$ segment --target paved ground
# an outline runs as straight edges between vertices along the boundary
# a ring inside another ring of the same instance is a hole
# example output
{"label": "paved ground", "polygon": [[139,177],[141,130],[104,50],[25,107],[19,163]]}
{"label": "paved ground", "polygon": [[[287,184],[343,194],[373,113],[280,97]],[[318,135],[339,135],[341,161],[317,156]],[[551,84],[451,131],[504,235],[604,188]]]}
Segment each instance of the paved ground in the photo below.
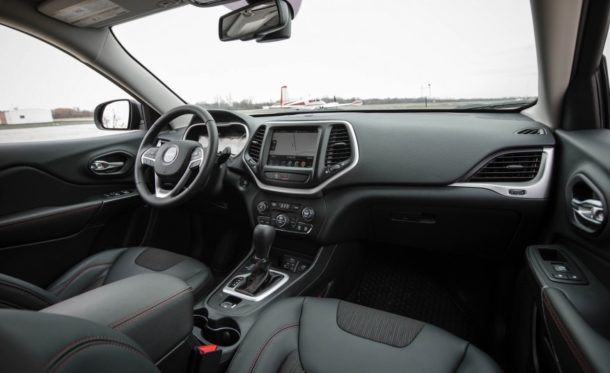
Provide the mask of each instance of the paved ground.
{"label": "paved ground", "polygon": [[12,128],[9,126],[0,126],[0,143],[8,143],[48,141],[86,138],[102,136],[110,136],[122,133],[122,131],[105,131],[97,129],[94,122],[87,123],[37,126],[30,127],[22,126],[18,128]]}

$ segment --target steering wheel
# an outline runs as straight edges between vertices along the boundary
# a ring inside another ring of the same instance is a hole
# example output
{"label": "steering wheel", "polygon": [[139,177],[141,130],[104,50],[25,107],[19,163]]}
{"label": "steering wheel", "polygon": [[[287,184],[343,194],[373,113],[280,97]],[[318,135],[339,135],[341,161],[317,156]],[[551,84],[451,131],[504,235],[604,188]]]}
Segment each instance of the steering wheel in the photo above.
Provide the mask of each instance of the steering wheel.
{"label": "steering wheel", "polygon": [[[193,197],[206,183],[210,177],[217,161],[218,135],[216,124],[213,118],[207,110],[195,105],[184,105],[175,108],[162,115],[151,127],[145,135],[139,148],[135,164],[135,180],[137,189],[141,197],[149,204],[156,207],[167,207],[177,205]],[[166,142],[161,146],[157,146],[157,138],[160,132],[169,125],[172,120],[187,114],[193,115],[206,124],[208,136],[208,146],[204,147],[196,141],[184,140],[177,140]],[[145,172],[147,168],[152,168],[154,172],[154,191],[149,190]]]}

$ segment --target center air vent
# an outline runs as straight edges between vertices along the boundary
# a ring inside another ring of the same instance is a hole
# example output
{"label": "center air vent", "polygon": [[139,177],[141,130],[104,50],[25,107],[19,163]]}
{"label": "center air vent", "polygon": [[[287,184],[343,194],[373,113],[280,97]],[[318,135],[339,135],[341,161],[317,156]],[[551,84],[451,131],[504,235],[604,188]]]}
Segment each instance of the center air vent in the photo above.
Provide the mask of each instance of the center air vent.
{"label": "center air vent", "polygon": [[325,166],[330,167],[337,165],[348,160],[352,157],[352,146],[348,130],[346,126],[342,124],[337,124],[332,126],[327,146],[325,161]]}
{"label": "center air vent", "polygon": [[257,129],[250,143],[248,150],[248,154],[257,164],[260,158],[260,154],[264,138],[266,127],[262,126]]}
{"label": "center air vent", "polygon": [[525,182],[534,179],[537,175],[541,165],[542,151],[523,151],[503,154],[496,157],[489,162],[472,176],[468,181],[473,182]]}

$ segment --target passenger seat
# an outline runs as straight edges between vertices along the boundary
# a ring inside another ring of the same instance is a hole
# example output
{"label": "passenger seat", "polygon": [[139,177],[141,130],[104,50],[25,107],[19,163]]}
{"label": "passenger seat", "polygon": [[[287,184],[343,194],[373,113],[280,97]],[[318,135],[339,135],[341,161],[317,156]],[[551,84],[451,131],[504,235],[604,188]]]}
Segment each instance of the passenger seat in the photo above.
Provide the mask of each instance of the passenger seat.
{"label": "passenger seat", "polygon": [[502,371],[495,362],[475,346],[437,327],[412,319],[338,300],[313,298],[292,298],[280,301],[267,309],[245,337],[228,369],[228,373],[260,373],[277,372],[281,373],[314,372],[377,372],[425,372],[429,373],[470,372],[484,373]]}

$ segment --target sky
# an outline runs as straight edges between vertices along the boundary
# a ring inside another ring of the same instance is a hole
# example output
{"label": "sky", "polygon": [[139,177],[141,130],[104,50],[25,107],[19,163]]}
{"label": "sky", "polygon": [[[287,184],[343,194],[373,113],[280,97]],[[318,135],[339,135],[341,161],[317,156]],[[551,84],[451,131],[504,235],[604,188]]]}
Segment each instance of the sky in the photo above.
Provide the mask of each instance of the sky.
{"label": "sky", "polygon": [[[217,31],[219,17],[229,11],[226,7],[202,8],[186,6],[129,22],[114,28],[116,36],[132,54],[188,102],[251,99],[255,101],[278,101],[281,86],[287,85],[292,99],[329,96],[361,98],[419,97],[423,94],[439,98],[485,98],[537,96],[537,71],[532,20],[529,0],[381,0],[372,1],[336,0],[303,0],[302,6],[292,25],[292,38],[286,41],[264,44],[252,42],[219,42]],[[3,50],[0,66],[0,109],[14,107],[56,107],[61,106],[91,108],[101,101],[127,96],[122,91],[86,67],[46,44],[0,26],[0,44]]]}

